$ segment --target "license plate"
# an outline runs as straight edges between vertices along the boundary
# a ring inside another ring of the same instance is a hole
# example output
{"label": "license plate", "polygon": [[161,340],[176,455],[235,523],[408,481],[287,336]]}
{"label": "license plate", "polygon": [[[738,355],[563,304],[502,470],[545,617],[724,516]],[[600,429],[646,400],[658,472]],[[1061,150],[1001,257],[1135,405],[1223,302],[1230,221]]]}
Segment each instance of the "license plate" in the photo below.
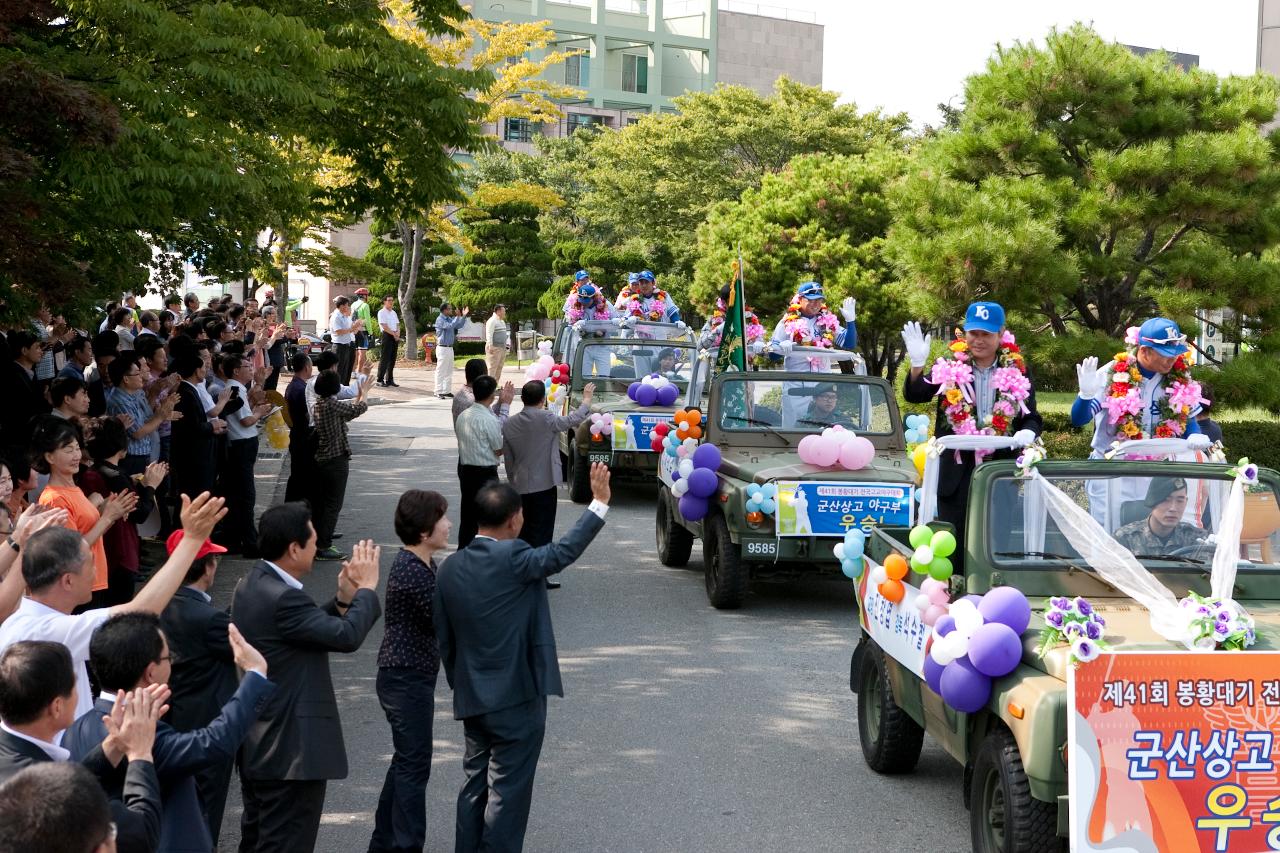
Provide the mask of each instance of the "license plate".
{"label": "license plate", "polygon": [[611,463],[612,458],[610,453],[594,452],[588,453],[588,459],[589,463],[602,463],[607,465]]}
{"label": "license plate", "polygon": [[776,558],[777,554],[777,542],[774,540],[748,540],[743,543],[743,550],[746,557],[763,558]]}

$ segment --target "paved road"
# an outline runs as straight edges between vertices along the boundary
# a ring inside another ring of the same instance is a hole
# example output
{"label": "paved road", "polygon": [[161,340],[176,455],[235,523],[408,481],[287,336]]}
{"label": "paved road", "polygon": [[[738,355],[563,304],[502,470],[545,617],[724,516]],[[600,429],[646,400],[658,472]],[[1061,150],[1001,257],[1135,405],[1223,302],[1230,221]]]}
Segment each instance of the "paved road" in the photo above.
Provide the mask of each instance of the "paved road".
{"label": "paved road", "polygon": [[[889,779],[869,772],[857,746],[855,699],[847,688],[849,658],[856,630],[849,586],[834,582],[757,586],[745,610],[717,612],[705,602],[698,546],[688,571],[664,568],[653,555],[653,493],[650,489],[619,488],[604,531],[579,562],[563,574],[564,589],[550,593],[567,698],[551,700],[526,849],[559,853],[621,851],[967,851],[967,816],[960,798],[960,769],[930,741],[915,775]],[[397,546],[390,521],[396,499],[407,487],[437,488],[456,503],[455,452],[446,403],[421,399],[379,406],[351,425],[355,455],[346,506],[339,527],[347,537],[370,536],[382,544],[384,573]],[[373,690],[381,622],[359,653],[330,659],[340,698],[351,776],[329,787],[319,851],[365,850],[391,745],[389,730]],[[451,719],[450,693],[442,673],[437,691],[433,775],[428,790],[428,851],[452,851],[454,798],[461,783],[461,724]],[[306,583],[317,600],[332,595],[338,566],[322,562]],[[224,603],[247,564],[227,560],[214,589],[215,599]],[[221,846],[230,851],[238,841],[239,797],[232,791]],[[558,528],[566,530],[581,510],[562,497]]]}

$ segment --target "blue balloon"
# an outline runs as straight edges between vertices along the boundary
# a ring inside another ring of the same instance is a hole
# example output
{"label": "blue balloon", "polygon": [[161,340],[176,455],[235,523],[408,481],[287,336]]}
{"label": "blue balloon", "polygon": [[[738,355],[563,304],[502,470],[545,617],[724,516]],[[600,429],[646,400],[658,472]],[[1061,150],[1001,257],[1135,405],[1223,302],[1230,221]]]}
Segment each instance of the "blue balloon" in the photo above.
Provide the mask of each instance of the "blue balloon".
{"label": "blue balloon", "polygon": [[776,510],[776,500],[772,498],[765,498],[761,504],[761,511],[767,515],[773,515]]}
{"label": "blue balloon", "polygon": [[844,551],[847,558],[861,558],[864,553],[866,535],[860,528],[852,528],[846,532],[844,541],[845,547]]}
{"label": "blue balloon", "polygon": [[668,455],[672,457],[676,457],[678,455],[675,445],[668,445],[664,452]]}
{"label": "blue balloon", "polygon": [[914,428],[905,430],[904,437],[905,442],[909,444],[914,444],[919,442],[919,437]]}
{"label": "blue balloon", "polygon": [[760,488],[762,492],[767,498],[776,498],[777,492],[777,487],[776,483],[770,482]]}
{"label": "blue balloon", "polygon": [[841,563],[842,574],[851,579],[857,579],[861,574],[863,563],[860,558],[856,559],[846,557]]}
{"label": "blue balloon", "polygon": [[745,508],[747,512],[753,512],[760,511],[762,505],[761,500],[757,497],[753,496],[748,498],[745,503]]}
{"label": "blue balloon", "polygon": [[761,487],[757,484],[753,483],[749,483],[745,488],[746,493],[751,497],[756,497],[760,495],[762,491]]}

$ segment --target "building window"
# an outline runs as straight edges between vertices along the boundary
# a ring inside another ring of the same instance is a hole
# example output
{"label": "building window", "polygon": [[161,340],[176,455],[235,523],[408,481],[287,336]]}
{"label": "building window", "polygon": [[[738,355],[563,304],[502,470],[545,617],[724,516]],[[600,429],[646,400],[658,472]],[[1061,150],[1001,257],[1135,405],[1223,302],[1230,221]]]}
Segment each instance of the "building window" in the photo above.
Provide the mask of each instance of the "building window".
{"label": "building window", "polygon": [[527,143],[532,142],[533,130],[532,123],[526,118],[506,118],[503,137],[505,141]]}
{"label": "building window", "polygon": [[646,55],[630,54],[623,54],[622,77],[622,91],[637,93],[647,93],[647,83],[648,63]]}
{"label": "building window", "polygon": [[567,125],[569,133],[571,134],[582,128],[602,124],[603,122],[603,117],[589,114],[569,113],[567,116]]}
{"label": "building window", "polygon": [[565,61],[565,85],[586,87],[590,85],[589,55],[584,54],[568,57]]}

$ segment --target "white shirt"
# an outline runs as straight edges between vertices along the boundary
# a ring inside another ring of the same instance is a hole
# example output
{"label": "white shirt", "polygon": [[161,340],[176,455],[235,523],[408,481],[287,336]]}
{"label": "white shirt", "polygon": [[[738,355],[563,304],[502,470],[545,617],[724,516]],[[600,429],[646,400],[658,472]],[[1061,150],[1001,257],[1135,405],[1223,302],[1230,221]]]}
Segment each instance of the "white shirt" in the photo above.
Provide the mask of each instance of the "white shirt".
{"label": "white shirt", "polygon": [[89,659],[89,644],[94,631],[110,617],[110,608],[88,610],[78,615],[69,615],[53,609],[31,598],[24,598],[18,608],[0,627],[0,653],[16,642],[31,640],[44,640],[62,643],[70,651],[76,678],[77,693],[76,718],[92,709],[93,701],[85,664]]}
{"label": "white shirt", "polygon": [[241,440],[256,437],[258,433],[257,425],[245,426],[240,423],[241,418],[248,418],[252,416],[249,400],[248,390],[243,384],[236,380],[228,380],[226,388],[239,388],[240,393],[239,399],[243,401],[242,407],[234,413],[226,417],[228,440]]}
{"label": "white shirt", "polygon": [[303,589],[303,584],[297,579],[272,562],[264,559],[263,562],[273,570],[286,585],[299,590]]}
{"label": "white shirt", "polygon": [[[315,383],[319,374],[315,373],[307,382],[304,394],[310,425],[314,427],[315,423],[314,411],[318,396],[315,391]],[[340,387],[336,396],[336,400],[354,399],[358,393],[358,382],[354,378],[349,385]]]}
{"label": "white shirt", "polygon": [[398,316],[394,310],[383,308],[377,312],[377,320],[380,325],[385,326],[395,332],[399,332],[399,323]]}
{"label": "white shirt", "polygon": [[336,344],[350,344],[354,342],[354,333],[352,329],[354,320],[352,316],[344,315],[340,310],[336,310],[330,315],[329,326],[332,342]]}
{"label": "white shirt", "polygon": [[596,515],[602,520],[604,520],[607,514],[609,507],[608,505],[594,498],[587,507],[587,511],[591,512]]}
{"label": "white shirt", "polygon": [[35,738],[15,730],[4,723],[0,721],[0,729],[13,736],[33,744],[43,750],[53,762],[65,762],[70,760],[71,755],[70,751],[58,745]]}
{"label": "white shirt", "polygon": [[189,380],[182,380],[194,389],[200,399],[203,409],[207,413],[215,407],[216,403],[205,386],[205,383],[194,383]]}

